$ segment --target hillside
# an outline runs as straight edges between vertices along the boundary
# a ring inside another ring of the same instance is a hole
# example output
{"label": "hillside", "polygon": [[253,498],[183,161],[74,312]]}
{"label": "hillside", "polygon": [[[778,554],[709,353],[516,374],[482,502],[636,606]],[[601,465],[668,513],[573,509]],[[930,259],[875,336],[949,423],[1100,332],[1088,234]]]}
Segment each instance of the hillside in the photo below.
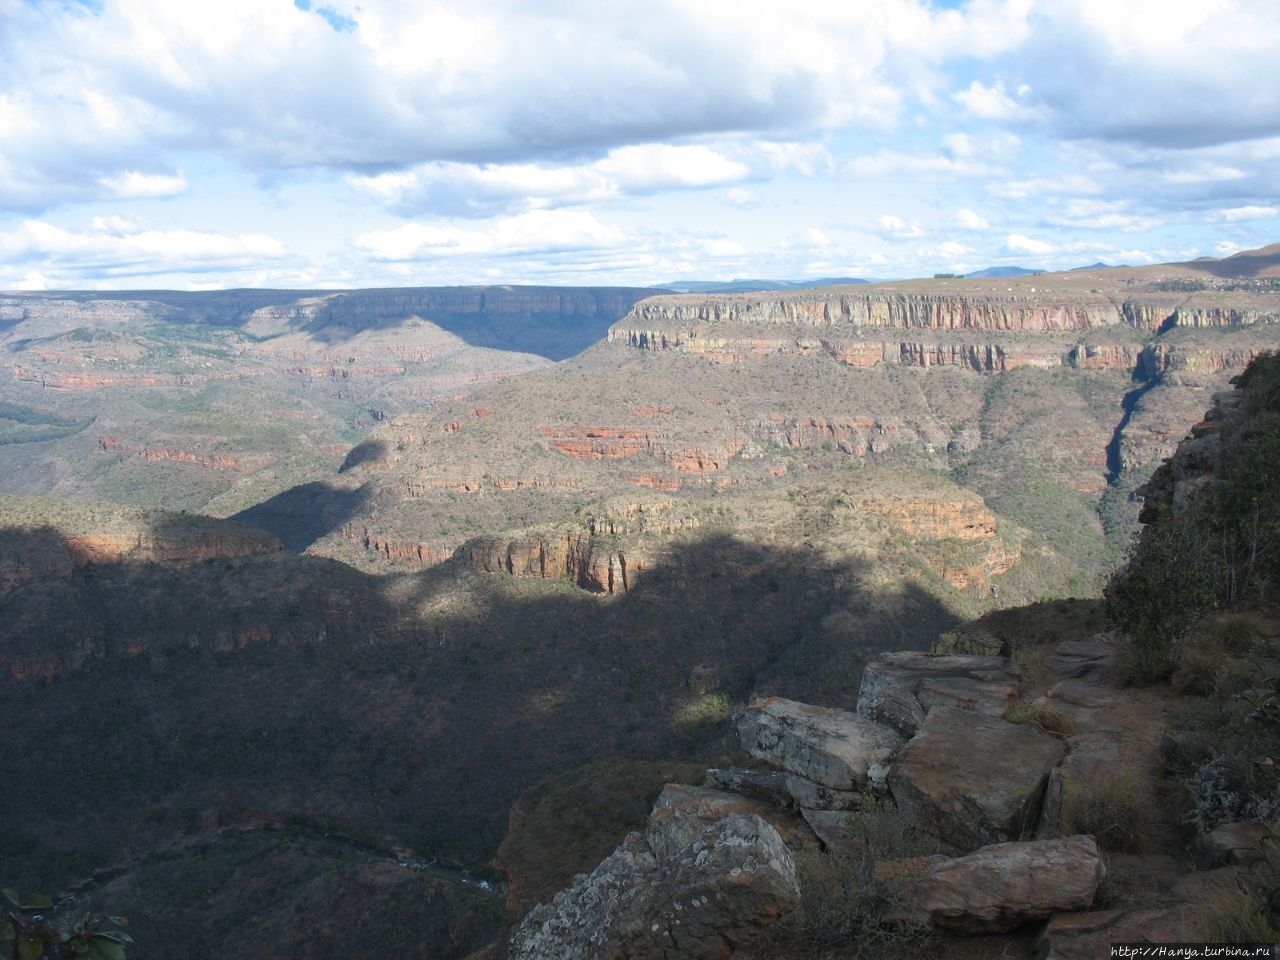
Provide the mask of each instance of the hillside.
{"label": "hillside", "polygon": [[645,290],[504,287],[412,289],[345,293],[265,291],[14,294],[0,296],[0,491],[12,493],[78,497],[228,515],[296,485],[332,473],[371,426],[391,416],[467,392],[478,384],[546,366],[597,339]]}

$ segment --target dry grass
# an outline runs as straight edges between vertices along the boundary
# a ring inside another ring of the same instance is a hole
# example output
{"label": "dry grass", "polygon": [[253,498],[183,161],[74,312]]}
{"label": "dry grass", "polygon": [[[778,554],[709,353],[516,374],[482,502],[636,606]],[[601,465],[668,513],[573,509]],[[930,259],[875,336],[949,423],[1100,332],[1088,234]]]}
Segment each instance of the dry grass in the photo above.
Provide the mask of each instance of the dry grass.
{"label": "dry grass", "polygon": [[1154,800],[1149,780],[1137,771],[1126,771],[1097,779],[1068,782],[1064,791],[1060,816],[1060,827],[1066,835],[1085,834],[1092,835],[1103,850],[1118,853],[1143,853],[1151,847],[1150,822]]}
{"label": "dry grass", "polygon": [[1071,736],[1080,732],[1078,724],[1068,715],[1044,704],[1024,701],[1018,701],[1009,708],[1004,717],[1008,722],[1031,726],[1045,733],[1057,736]]}

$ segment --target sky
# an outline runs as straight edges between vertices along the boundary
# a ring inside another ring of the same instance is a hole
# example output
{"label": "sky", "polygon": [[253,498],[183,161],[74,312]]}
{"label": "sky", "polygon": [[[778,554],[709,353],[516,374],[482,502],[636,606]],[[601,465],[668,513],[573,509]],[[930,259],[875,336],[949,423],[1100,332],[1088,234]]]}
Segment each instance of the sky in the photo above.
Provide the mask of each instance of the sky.
{"label": "sky", "polygon": [[1060,270],[1099,262],[1137,264],[1226,255],[1280,241],[1280,4],[1272,0],[602,0],[441,0],[0,0],[0,289],[338,288],[488,283],[639,285],[696,279],[909,278],[1009,264]]}

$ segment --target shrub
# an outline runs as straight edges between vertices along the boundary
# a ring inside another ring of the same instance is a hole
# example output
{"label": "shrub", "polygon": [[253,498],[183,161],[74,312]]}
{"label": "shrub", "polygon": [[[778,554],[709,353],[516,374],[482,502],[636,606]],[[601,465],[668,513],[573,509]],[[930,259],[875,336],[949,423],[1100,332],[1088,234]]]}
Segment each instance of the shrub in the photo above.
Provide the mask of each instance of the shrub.
{"label": "shrub", "polygon": [[867,960],[888,956],[933,957],[939,949],[931,931],[921,923],[902,920],[906,912],[900,884],[874,877],[874,863],[936,853],[942,844],[905,820],[890,801],[868,796],[846,819],[846,836],[859,853],[854,855],[831,852],[803,851],[795,856],[801,891],[801,909],[770,929],[762,956],[838,957],[842,960]]}

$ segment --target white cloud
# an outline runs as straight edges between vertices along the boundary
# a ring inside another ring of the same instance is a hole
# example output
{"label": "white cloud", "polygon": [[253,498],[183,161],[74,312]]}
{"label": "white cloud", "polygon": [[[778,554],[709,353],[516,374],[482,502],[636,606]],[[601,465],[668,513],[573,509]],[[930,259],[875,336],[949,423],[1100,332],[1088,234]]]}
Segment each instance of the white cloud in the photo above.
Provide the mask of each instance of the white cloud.
{"label": "white cloud", "polygon": [[1066,136],[1114,140],[1149,145],[1184,147],[1244,140],[1275,134],[1280,113],[1280,85],[1259,81],[1273,74],[1280,56],[1280,6],[1261,0],[1039,0],[1036,11],[1037,29],[1027,43],[1007,59],[1004,70],[1030,85],[1051,126]]}
{"label": "white cloud", "polygon": [[986,219],[972,210],[967,208],[962,208],[956,211],[955,218],[956,223],[962,227],[969,230],[985,230],[989,228],[990,224]]}
{"label": "white cloud", "polygon": [[754,191],[740,187],[734,187],[725,191],[723,195],[725,201],[732,206],[745,210],[758,209],[764,205],[762,198]]}
{"label": "white cloud", "polygon": [[153,198],[174,196],[187,192],[188,186],[185,176],[180,172],[174,175],[156,174],[147,174],[137,171],[128,171],[120,174],[100,178],[100,182],[113,198],[122,199]]}
{"label": "white cloud", "polygon": [[998,197],[1015,200],[1021,200],[1036,196],[1050,194],[1094,194],[1100,191],[1100,185],[1091,178],[1082,174],[1067,174],[1059,176],[1035,176],[1020,180],[994,181],[987,185],[988,192]]}
{"label": "white cloud", "polygon": [[280,242],[261,233],[233,236],[186,230],[158,230],[128,225],[98,221],[90,231],[76,232],[39,220],[28,220],[12,231],[0,234],[0,258],[12,264],[38,262],[55,267],[69,267],[96,275],[133,276],[170,272],[179,266],[184,270],[200,270],[252,265],[285,256],[288,252]]}
{"label": "white cloud", "polygon": [[1019,234],[1008,234],[1004,241],[1004,247],[1010,254],[1049,254],[1055,251],[1055,246],[1051,243],[1035,239]]}
{"label": "white cloud", "polygon": [[1255,220],[1272,219],[1280,217],[1280,208],[1269,206],[1250,205],[1241,207],[1230,208],[1217,211],[1211,218],[1219,222],[1232,223]]}
{"label": "white cloud", "polygon": [[921,237],[925,232],[919,223],[907,220],[896,215],[883,215],[877,219],[878,228],[882,235],[900,239]]}
{"label": "white cloud", "polygon": [[953,98],[964,107],[967,116],[985,120],[1012,121],[1028,121],[1037,117],[1037,110],[1025,103],[1018,101],[1024,99],[1032,92],[1025,84],[1018,88],[1014,96],[1010,96],[1003,83],[998,81],[989,86],[975,79],[967,88],[954,94]]}
{"label": "white cloud", "polygon": [[[0,127],[11,155],[5,201],[29,208],[68,197],[89,196],[136,171],[135,158],[210,149],[265,171],[312,166],[405,168],[423,163],[542,163],[575,151],[583,156],[716,131],[767,135],[893,122],[905,94],[892,79],[894,46],[911,47],[920,30],[972,38],[974,18],[933,9],[925,0],[890,0],[873,10],[852,5],[816,3],[785,9],[764,0],[739,4],[623,0],[603,6],[528,5],[511,0],[423,5],[384,0],[329,5],[353,27],[336,31],[324,17],[286,2],[238,0],[196,5],[159,0],[102,0],[101,4],[16,5],[8,12],[0,46]],[[984,3],[979,19],[1018,20],[1018,15]]]}
{"label": "white cloud", "polygon": [[1158,217],[1141,215],[1130,212],[1128,201],[1111,201],[1075,198],[1066,202],[1061,208],[1047,210],[1046,221],[1054,225],[1096,230],[1109,230],[1129,233],[1146,231],[1161,226],[1164,221]]}

